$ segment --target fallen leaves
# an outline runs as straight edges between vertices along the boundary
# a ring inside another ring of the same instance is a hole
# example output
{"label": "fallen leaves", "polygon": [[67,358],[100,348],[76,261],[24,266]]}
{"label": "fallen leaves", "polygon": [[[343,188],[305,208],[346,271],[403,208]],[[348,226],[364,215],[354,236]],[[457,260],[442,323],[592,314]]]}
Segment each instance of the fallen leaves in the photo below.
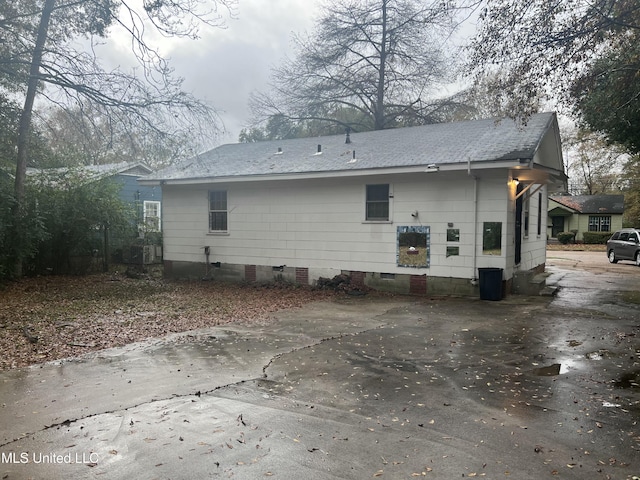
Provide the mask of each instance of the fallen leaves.
{"label": "fallen leaves", "polygon": [[214,282],[168,282],[151,279],[133,279],[122,275],[103,274],[84,277],[40,277],[23,279],[7,286],[0,293],[0,349],[3,353],[0,363],[0,371],[38,363],[71,357],[93,351],[120,346],[154,337],[230,323],[253,324],[267,324],[271,314],[279,310],[300,307],[309,302],[329,297],[332,293],[287,285],[237,285]]}

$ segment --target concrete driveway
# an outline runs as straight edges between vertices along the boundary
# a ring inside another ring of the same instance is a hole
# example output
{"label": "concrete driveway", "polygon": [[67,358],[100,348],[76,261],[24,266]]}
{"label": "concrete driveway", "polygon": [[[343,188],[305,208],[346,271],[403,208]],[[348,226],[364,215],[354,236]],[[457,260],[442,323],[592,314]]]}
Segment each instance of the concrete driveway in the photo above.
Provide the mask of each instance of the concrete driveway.
{"label": "concrete driveway", "polygon": [[0,373],[1,478],[175,479],[212,478],[348,479],[425,477],[439,479],[470,477],[500,478],[631,479],[640,474],[640,269],[630,264],[609,265],[604,253],[548,252],[549,281],[561,287],[556,297],[510,297],[496,303],[475,298],[345,297],[282,313],[270,324],[255,328],[220,327],[102,352],[84,358]]}

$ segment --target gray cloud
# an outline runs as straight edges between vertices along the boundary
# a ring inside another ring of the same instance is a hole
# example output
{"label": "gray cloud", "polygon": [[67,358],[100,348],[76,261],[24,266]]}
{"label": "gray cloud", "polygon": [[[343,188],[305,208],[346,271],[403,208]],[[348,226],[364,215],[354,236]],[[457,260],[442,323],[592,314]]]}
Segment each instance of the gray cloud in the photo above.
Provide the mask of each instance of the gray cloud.
{"label": "gray cloud", "polygon": [[249,119],[248,99],[252,91],[266,89],[271,67],[278,64],[286,54],[291,54],[291,36],[293,32],[300,32],[312,29],[316,2],[308,0],[240,0],[237,18],[228,20],[226,29],[210,29],[203,32],[200,40],[178,40],[168,43],[164,48],[176,75],[184,78],[184,89],[214,106],[219,112],[228,132],[219,139],[221,143],[236,142],[241,128],[245,126]]}

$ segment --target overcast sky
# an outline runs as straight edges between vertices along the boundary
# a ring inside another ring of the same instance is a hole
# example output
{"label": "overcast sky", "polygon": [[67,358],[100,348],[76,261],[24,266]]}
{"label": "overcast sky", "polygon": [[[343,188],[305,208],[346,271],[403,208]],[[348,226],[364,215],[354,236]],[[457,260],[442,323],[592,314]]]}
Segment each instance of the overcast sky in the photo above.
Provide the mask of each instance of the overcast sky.
{"label": "overcast sky", "polygon": [[[168,59],[177,76],[184,78],[183,89],[199,98],[208,102],[217,109],[227,131],[214,143],[235,143],[242,128],[246,126],[250,118],[248,103],[250,93],[255,90],[266,91],[272,67],[280,64],[284,56],[292,53],[291,37],[293,33],[311,32],[318,16],[321,0],[239,0],[235,18],[225,15],[226,28],[202,28],[201,38],[197,40],[156,38],[151,43],[158,43],[162,55]],[[108,46],[100,53],[105,65],[122,66],[130,52],[130,41],[125,34],[119,37],[116,33],[108,41]]]}
{"label": "overcast sky", "polygon": [[253,90],[266,90],[271,67],[279,64],[284,55],[291,52],[291,33],[312,30],[314,18],[317,14],[317,0],[239,0],[236,18],[226,17],[226,28],[208,28],[202,31],[200,40],[177,40],[164,45],[163,53],[175,70],[175,75],[184,78],[183,89],[210,103],[218,110],[227,131],[217,143],[235,143],[242,128],[246,126],[250,116],[248,105],[249,95]]}
{"label": "overcast sky", "polygon": [[184,77],[184,89],[209,102],[219,110],[228,133],[221,139],[221,143],[236,142],[241,128],[245,127],[250,117],[248,106],[249,94],[255,90],[265,90],[272,66],[277,65],[286,54],[291,52],[291,33],[313,29],[317,0],[240,0],[236,19],[227,19],[227,27],[223,29],[208,29],[198,41],[179,42],[168,54],[171,64],[179,76]]}
{"label": "overcast sky", "polygon": [[[312,31],[320,0],[239,0],[233,19],[224,11],[225,28],[201,27],[199,39],[168,39],[152,35],[148,29],[145,35],[150,44],[156,47],[174,70],[174,76],[184,78],[183,89],[216,108],[224,124],[225,131],[215,143],[236,143],[241,129],[246,126],[250,118],[248,103],[250,93],[255,90],[265,91],[272,67],[278,65],[285,55],[292,53],[291,34]],[[102,63],[108,68],[120,67],[125,70],[135,64],[132,59],[130,37],[114,28],[102,47],[97,48]]]}

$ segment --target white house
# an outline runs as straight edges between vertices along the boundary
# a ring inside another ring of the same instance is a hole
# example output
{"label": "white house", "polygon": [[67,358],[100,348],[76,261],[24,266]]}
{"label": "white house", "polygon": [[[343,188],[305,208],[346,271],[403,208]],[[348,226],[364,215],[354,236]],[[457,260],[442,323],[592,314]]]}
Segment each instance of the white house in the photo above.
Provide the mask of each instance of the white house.
{"label": "white house", "polygon": [[373,288],[420,294],[454,293],[471,294],[478,291],[479,269],[502,269],[503,290],[511,292],[515,274],[543,271],[545,262],[547,200],[550,193],[564,188],[565,177],[557,119],[553,112],[533,115],[524,127],[509,119],[488,119],[322,137],[224,145],[139,180],[143,185],[162,185],[163,208],[162,217],[165,275],[176,277],[209,277],[234,280],[265,281],[281,278],[306,284],[342,273]]}

